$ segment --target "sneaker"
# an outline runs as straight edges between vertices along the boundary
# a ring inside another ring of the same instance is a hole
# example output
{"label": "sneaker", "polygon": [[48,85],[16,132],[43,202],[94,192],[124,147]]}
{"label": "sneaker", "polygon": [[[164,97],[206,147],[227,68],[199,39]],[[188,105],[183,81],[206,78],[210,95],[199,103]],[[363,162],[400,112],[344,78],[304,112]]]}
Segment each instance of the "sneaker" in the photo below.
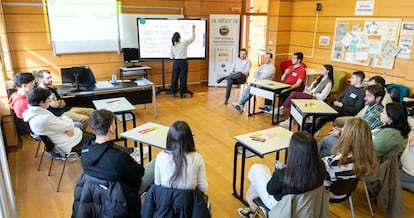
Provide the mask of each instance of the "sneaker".
{"label": "sneaker", "polygon": [[224,103],[226,105],[228,105],[228,99],[226,99]]}
{"label": "sneaker", "polygon": [[[281,116],[285,114],[286,112],[285,108],[282,106],[280,107],[279,108],[279,115]],[[275,108],[274,111],[274,113],[277,117],[277,112],[278,108]]]}
{"label": "sneaker", "polygon": [[272,111],[271,106],[267,105],[266,105],[262,107],[259,107],[259,111],[260,110],[267,113],[271,113],[271,109]]}
{"label": "sneaker", "polygon": [[245,208],[238,208],[238,214],[242,217],[247,218],[251,218],[253,217],[253,213],[249,207]]}
{"label": "sneaker", "polygon": [[243,105],[239,104],[240,103],[233,102],[232,105],[238,112],[242,113],[243,111]]}
{"label": "sneaker", "polygon": [[221,83],[225,78],[226,77],[222,77],[218,79],[217,79],[216,83]]}
{"label": "sneaker", "polygon": [[290,118],[287,119],[279,123],[280,126],[283,126],[288,127],[290,122]]}
{"label": "sneaker", "polygon": [[[75,156],[70,156],[69,161],[76,161],[77,159],[77,157]],[[66,160],[66,157],[61,157],[61,160]]]}
{"label": "sneaker", "polygon": [[56,160],[64,160],[64,158],[58,153],[52,150],[53,151],[45,151],[44,153],[50,157]]}
{"label": "sneaker", "polygon": [[[140,162],[141,160],[140,150],[139,147],[136,147],[132,153],[130,153],[130,155],[136,162]],[[146,146],[147,147],[143,147],[143,151],[144,155],[143,156],[145,160],[145,154],[149,153],[148,152],[148,147]]]}

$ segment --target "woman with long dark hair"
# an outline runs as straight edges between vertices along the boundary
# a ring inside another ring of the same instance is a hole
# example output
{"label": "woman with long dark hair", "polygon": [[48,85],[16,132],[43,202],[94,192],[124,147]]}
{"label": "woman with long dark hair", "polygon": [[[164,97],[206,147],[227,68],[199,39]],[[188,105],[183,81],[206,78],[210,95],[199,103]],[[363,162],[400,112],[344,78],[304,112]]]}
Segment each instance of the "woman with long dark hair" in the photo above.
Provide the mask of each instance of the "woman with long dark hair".
{"label": "woman with long dark hair", "polygon": [[378,158],[378,164],[383,163],[387,159],[403,151],[403,146],[404,140],[407,136],[410,130],[409,125],[407,121],[407,111],[401,104],[397,103],[388,103],[384,108],[380,116],[381,121],[384,125],[380,128],[372,131],[373,138],[375,148]]}
{"label": "woman with long dark hair", "polygon": [[193,135],[190,128],[186,122],[182,121],[176,121],[170,126],[167,136],[166,149],[158,154],[155,163],[155,167],[154,184],[169,188],[184,189],[197,189],[203,192],[207,190],[208,185],[206,176],[205,165],[203,158],[195,149]]}
{"label": "woman with long dark hair", "polygon": [[[321,70],[321,75],[316,79],[312,83],[304,92],[296,91],[292,92],[288,97],[283,103],[281,107],[279,112],[281,115],[290,112],[291,103],[291,99],[315,99],[324,100],[327,98],[334,83],[333,72],[334,71],[333,66],[329,64],[325,64]],[[278,125],[287,126],[289,125],[289,119],[288,119]]]}
{"label": "woman with long dark hair", "polygon": [[256,207],[252,200],[258,196],[266,206],[271,209],[287,194],[301,194],[319,187],[323,184],[325,173],[324,167],[317,150],[316,142],[312,135],[306,132],[295,132],[292,136],[289,146],[289,150],[286,162],[286,167],[276,170],[272,176],[270,170],[267,166],[260,164],[254,164],[250,169],[248,175],[250,182],[250,186],[247,192],[246,197],[250,207],[246,208],[239,208],[238,211],[239,215],[243,217],[250,217]]}
{"label": "woman with long dark hair", "polygon": [[171,90],[172,97],[176,97],[178,83],[178,79],[180,79],[180,98],[184,98],[186,93],[188,92],[187,87],[188,61],[187,63],[187,49],[190,44],[194,41],[195,37],[195,25],[192,25],[192,34],[191,38],[187,40],[181,41],[181,36],[179,32],[175,32],[172,37],[172,44],[170,48],[170,58],[174,60],[172,71]]}

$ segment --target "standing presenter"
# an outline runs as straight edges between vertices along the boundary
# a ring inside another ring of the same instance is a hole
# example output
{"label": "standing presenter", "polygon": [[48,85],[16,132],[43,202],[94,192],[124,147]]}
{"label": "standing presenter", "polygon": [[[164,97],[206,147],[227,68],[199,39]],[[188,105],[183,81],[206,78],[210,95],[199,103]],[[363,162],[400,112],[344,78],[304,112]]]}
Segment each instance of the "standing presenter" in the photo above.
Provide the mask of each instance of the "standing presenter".
{"label": "standing presenter", "polygon": [[182,41],[180,41],[181,37],[179,32],[175,32],[172,37],[172,44],[170,50],[170,58],[174,60],[172,71],[171,90],[172,97],[175,98],[177,93],[178,79],[180,79],[180,98],[185,98],[185,94],[188,93],[187,86],[188,63],[186,59],[187,59],[187,49],[190,44],[194,41],[195,37],[195,25],[192,25],[192,35],[190,39]]}

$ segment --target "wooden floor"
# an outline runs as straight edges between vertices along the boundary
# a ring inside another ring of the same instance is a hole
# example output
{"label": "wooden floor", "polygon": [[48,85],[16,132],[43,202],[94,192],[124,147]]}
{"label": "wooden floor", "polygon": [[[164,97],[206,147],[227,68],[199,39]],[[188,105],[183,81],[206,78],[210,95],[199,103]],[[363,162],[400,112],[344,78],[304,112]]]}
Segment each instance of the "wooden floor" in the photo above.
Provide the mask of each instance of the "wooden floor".
{"label": "wooden floor", "polygon": [[[153,122],[168,125],[177,120],[184,120],[188,122],[195,135],[196,148],[203,156],[206,162],[207,176],[209,183],[208,195],[212,204],[212,217],[238,217],[236,209],[245,206],[232,195],[233,150],[235,142],[233,136],[272,127],[270,114],[261,114],[250,117],[236,112],[231,105],[223,105],[225,88],[216,88],[196,85],[190,87],[195,93],[193,98],[171,98],[169,94],[161,94],[157,96],[158,119],[153,118],[153,106],[148,104],[146,109],[141,105],[136,105],[137,126],[147,122]],[[35,149],[37,144],[27,135],[23,135],[24,143],[22,149],[11,151],[9,158],[9,165],[19,217],[71,217],[73,194],[75,182],[82,170],[79,161],[75,161],[67,166],[63,179],[60,192],[56,192],[58,177],[62,165],[60,160],[55,163],[51,177],[47,177],[47,169],[50,159],[46,158],[40,171],[36,171],[39,158],[34,158]],[[361,184],[352,195],[356,217],[370,217],[368,206]],[[330,205],[330,217],[351,217],[348,201],[342,203]],[[414,194],[404,190],[405,212],[399,217],[414,217]],[[258,157],[249,158],[246,162],[247,169],[253,163],[264,163],[271,167],[275,156],[271,154],[262,159]],[[386,217],[385,211],[374,206],[375,217]],[[232,100],[235,101],[240,96],[237,89],[233,93]],[[324,127],[321,136],[327,133],[328,127]],[[127,125],[132,126],[131,121]],[[246,181],[246,187],[250,183]]]}

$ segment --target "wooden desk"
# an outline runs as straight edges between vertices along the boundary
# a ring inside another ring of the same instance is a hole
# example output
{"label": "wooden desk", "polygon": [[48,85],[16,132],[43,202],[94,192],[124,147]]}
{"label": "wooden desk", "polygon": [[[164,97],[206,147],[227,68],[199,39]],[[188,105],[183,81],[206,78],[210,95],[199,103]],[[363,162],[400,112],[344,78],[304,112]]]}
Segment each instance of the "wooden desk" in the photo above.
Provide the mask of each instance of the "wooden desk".
{"label": "wooden desk", "polygon": [[[245,204],[248,205],[243,196],[244,192],[244,180],[245,168],[246,150],[247,150],[258,156],[262,158],[267,154],[277,152],[276,159],[279,159],[279,151],[283,150],[288,148],[292,134],[292,132],[281,127],[272,128],[249,133],[242,135],[236,136],[233,138],[237,141],[234,148],[233,183],[233,196],[234,196]],[[237,178],[237,156],[240,152],[242,156],[241,163],[240,180],[239,193],[236,188]],[[256,134],[261,134],[259,135],[267,140],[263,142],[252,140],[251,136]],[[241,147],[241,151],[239,151],[239,147]]]}
{"label": "wooden desk", "polygon": [[256,80],[258,81],[254,81],[250,82],[250,97],[254,95],[253,111],[251,114],[250,106],[250,102],[249,100],[248,107],[248,116],[250,116],[258,113],[255,112],[256,102],[256,96],[260,96],[269,99],[273,100],[272,103],[272,123],[273,125],[279,123],[279,117],[280,113],[279,109],[282,102],[278,101],[277,119],[275,123],[274,119],[275,115],[274,113],[275,103],[276,97],[280,96],[280,93],[284,90],[290,88],[290,85],[283,83],[267,80]]}
{"label": "wooden desk", "polygon": [[[136,126],[135,107],[125,98],[124,97],[121,97],[117,98],[113,98],[98,100],[94,100],[92,101],[94,105],[96,110],[104,109],[108,110],[112,112],[117,115],[119,113],[122,117],[123,128],[123,132],[125,132],[127,128],[126,125],[126,119],[125,114],[129,114],[132,116],[133,122],[133,127],[137,127]],[[117,122],[115,122],[116,127],[115,132],[115,140],[119,140],[118,133],[118,129]],[[124,140],[124,144],[126,148],[127,145],[126,140]]]}
{"label": "wooden desk", "polygon": [[132,105],[141,104],[153,103],[154,109],[154,118],[157,118],[155,84],[148,80],[144,78],[140,78],[135,81],[127,82],[121,82],[117,83],[111,87],[97,88],[95,85],[87,87],[80,87],[80,91],[74,91],[73,87],[60,86],[56,86],[58,93],[64,98],[68,105],[72,106],[87,107],[94,107],[92,101],[95,100],[112,98],[121,97],[125,97]]}
{"label": "wooden desk", "polygon": [[[121,137],[138,142],[139,142],[140,146],[141,163],[143,166],[143,159],[144,161],[143,152],[143,144],[147,144],[148,145],[148,149],[149,161],[151,161],[152,157],[151,146],[153,146],[164,150],[166,147],[166,139],[169,128],[169,127],[154,123],[150,122],[147,122],[147,123],[132,129],[120,134]],[[153,127],[157,128],[156,129],[152,131],[145,133],[141,133],[140,131],[151,128]]]}
{"label": "wooden desk", "polygon": [[292,118],[296,120],[299,126],[303,128],[305,124],[307,116],[308,117],[313,116],[312,123],[312,130],[311,134],[313,135],[314,134],[315,122],[316,118],[320,116],[324,116],[335,115],[339,113],[322,100],[312,99],[293,99],[291,100],[292,104],[291,103],[290,117],[289,130],[293,129],[292,128]]}

